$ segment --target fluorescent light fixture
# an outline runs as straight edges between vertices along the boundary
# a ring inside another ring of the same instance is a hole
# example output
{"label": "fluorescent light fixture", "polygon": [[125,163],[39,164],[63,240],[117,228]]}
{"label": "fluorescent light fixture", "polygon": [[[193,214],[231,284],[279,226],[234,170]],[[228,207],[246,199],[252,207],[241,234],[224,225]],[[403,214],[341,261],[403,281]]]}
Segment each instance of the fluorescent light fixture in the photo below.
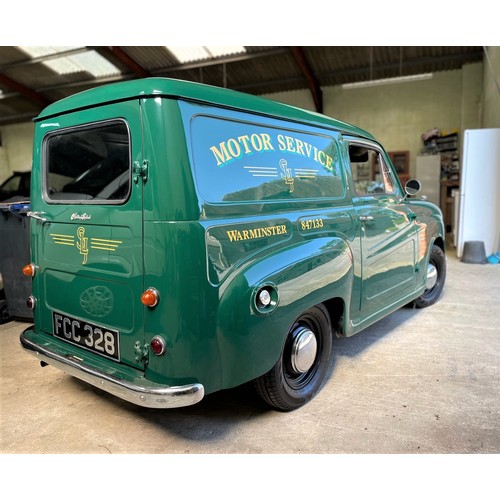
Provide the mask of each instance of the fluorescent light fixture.
{"label": "fluorescent light fixture", "polygon": [[181,63],[185,63],[230,55],[235,54],[245,53],[246,51],[245,47],[241,46],[165,46],[176,58]]}
{"label": "fluorescent light fixture", "polygon": [[[42,63],[55,72],[62,75],[80,72],[88,72],[96,78],[120,74],[120,70],[115,66],[99,54],[93,50],[69,56],[65,56],[48,60]],[[41,57],[71,50],[80,47],[62,46],[53,47],[55,46],[36,47],[20,46],[19,48],[33,58]]]}
{"label": "fluorescent light fixture", "polygon": [[382,79],[363,81],[351,83],[343,84],[340,86],[344,89],[348,89],[359,88],[399,83],[431,79],[433,78],[433,73],[425,73],[421,74],[402,76]]}

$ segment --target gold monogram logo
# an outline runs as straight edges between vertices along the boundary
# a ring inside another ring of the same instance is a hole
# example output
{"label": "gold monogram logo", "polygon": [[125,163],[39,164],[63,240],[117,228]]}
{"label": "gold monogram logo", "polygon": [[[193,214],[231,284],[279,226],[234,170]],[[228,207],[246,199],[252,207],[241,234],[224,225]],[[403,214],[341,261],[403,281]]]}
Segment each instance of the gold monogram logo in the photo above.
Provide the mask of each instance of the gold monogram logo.
{"label": "gold monogram logo", "polygon": [[77,248],[82,258],[82,264],[84,265],[88,263],[90,249],[101,250],[110,252],[114,252],[123,242],[120,240],[113,240],[100,238],[88,237],[86,235],[86,229],[80,225],[77,229],[76,234],[77,241],[75,241],[75,236],[55,233],[50,233],[53,242],[58,245],[65,245]]}
{"label": "gold monogram logo", "polygon": [[79,240],[80,241],[76,243],[76,245],[79,250],[81,255],[83,255],[83,259],[82,264],[86,264],[88,259],[88,255],[89,251],[88,246],[88,238],[84,236],[85,234],[85,228],[81,227],[80,226],[77,230],[77,235]]}
{"label": "gold monogram logo", "polygon": [[294,189],[294,180],[293,176],[292,171],[287,165],[287,160],[283,159],[281,159],[279,163],[282,171],[281,177],[285,182],[285,184],[289,186],[290,192],[291,193],[293,193]]}

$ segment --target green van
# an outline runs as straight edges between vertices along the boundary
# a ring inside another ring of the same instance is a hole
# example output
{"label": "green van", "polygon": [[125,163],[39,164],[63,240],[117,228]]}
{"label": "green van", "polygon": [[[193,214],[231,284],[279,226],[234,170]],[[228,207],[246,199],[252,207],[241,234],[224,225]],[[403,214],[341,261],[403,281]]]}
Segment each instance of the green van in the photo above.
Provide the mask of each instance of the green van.
{"label": "green van", "polygon": [[150,78],[97,87],[49,105],[36,119],[31,194],[31,261],[22,271],[32,276],[33,294],[27,300],[34,313],[34,325],[22,332],[21,345],[44,365],[49,364],[132,403],[151,408],[169,408],[194,404],[210,393],[254,381],[258,392],[270,406],[285,412],[302,406],[318,392],[328,371],[333,336],[351,336],[407,303],[424,308],[439,299],[446,275],[444,228],[439,208],[413,197],[419,185],[411,180],[403,191],[386,151],[369,133],[330,118],[253,96],[209,86],[161,78]]}

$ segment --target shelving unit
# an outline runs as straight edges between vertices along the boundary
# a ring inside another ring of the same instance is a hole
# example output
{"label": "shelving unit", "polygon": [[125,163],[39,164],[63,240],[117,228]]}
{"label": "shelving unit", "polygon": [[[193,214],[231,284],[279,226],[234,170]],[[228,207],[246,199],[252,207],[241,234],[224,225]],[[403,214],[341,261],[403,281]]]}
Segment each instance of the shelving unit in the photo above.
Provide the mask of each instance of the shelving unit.
{"label": "shelving unit", "polygon": [[403,187],[410,178],[409,171],[409,151],[395,151],[391,152],[388,152],[388,154]]}
{"label": "shelving unit", "polygon": [[458,130],[454,130],[450,132],[441,131],[434,129],[431,134],[421,136],[424,143],[424,147],[422,151],[423,155],[439,155],[440,159],[440,194],[439,205],[443,214],[446,232],[452,232],[454,224],[455,200],[453,196],[453,191],[460,188],[460,166],[459,155]]}

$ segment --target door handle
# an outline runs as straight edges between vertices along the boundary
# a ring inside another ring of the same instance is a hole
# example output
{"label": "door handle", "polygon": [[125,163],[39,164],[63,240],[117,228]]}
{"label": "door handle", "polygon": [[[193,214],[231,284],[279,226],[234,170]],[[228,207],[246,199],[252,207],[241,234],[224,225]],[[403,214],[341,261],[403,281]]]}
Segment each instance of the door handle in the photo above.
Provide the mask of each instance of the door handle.
{"label": "door handle", "polygon": [[372,221],[374,220],[374,217],[372,216],[366,215],[358,217],[360,218],[358,219],[363,222]]}
{"label": "door handle", "polygon": [[44,213],[46,212],[40,212],[28,211],[26,215],[31,218],[42,221],[47,221],[47,219],[41,216],[46,214]]}

